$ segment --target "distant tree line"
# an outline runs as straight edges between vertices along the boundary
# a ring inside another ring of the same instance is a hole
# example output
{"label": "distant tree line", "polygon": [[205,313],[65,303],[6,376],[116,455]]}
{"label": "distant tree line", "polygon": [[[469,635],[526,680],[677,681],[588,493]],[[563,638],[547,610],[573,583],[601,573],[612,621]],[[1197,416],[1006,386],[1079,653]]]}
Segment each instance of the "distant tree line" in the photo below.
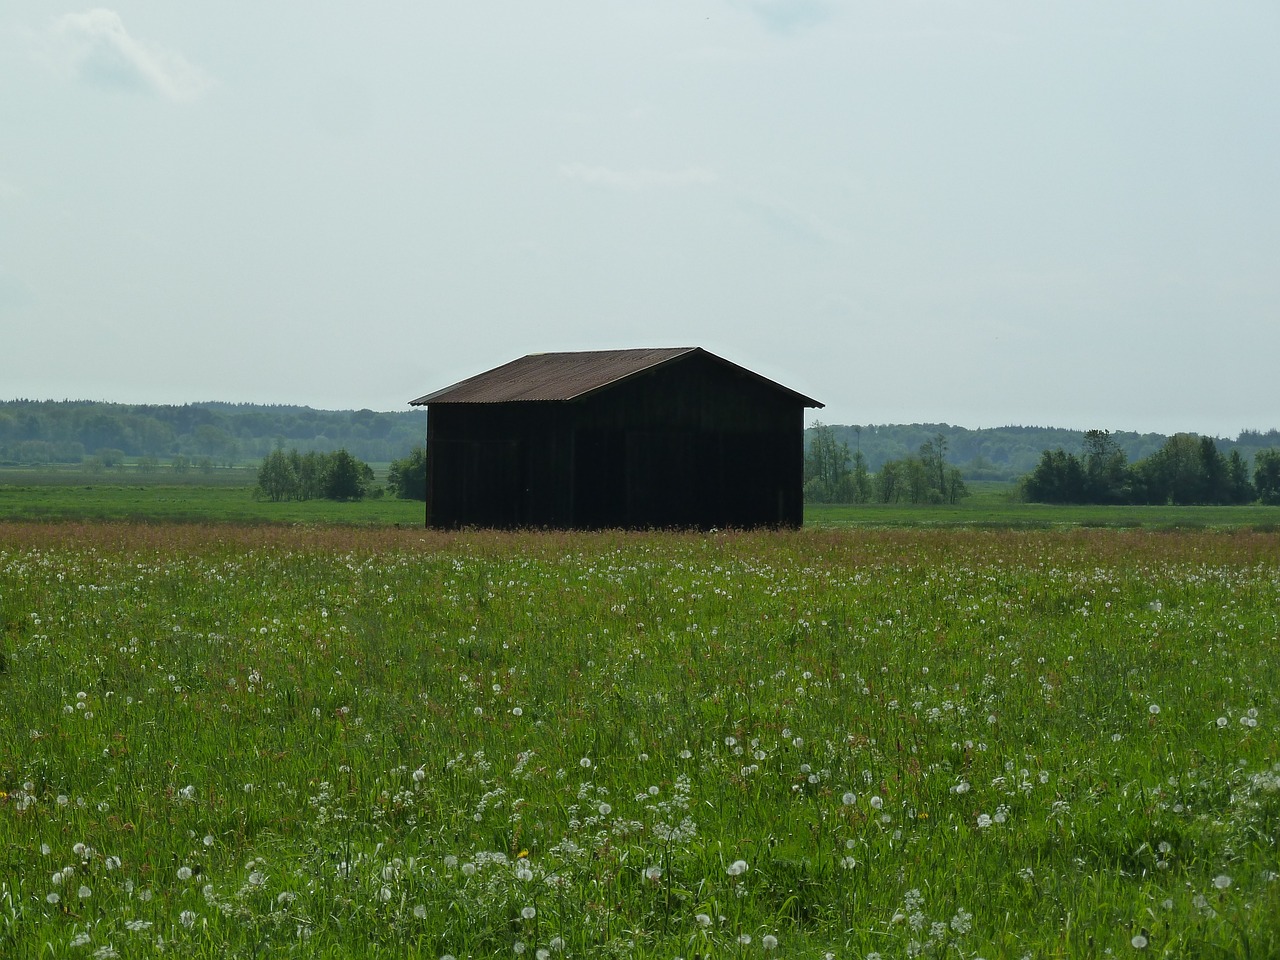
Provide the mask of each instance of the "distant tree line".
{"label": "distant tree line", "polygon": [[1023,496],[1027,501],[1062,504],[1246,504],[1259,500],[1268,504],[1280,504],[1280,449],[1257,450],[1251,477],[1248,463],[1237,448],[1224,456],[1213,439],[1188,433],[1176,434],[1148,457],[1131,464],[1111,433],[1104,430],[1086,431],[1080,456],[1060,449],[1043,451],[1039,464],[1021,482]]}
{"label": "distant tree line", "polygon": [[366,461],[385,462],[404,455],[421,442],[425,431],[423,412],[325,411],[295,406],[213,403],[177,405],[134,405],[87,401],[14,401],[0,402],[0,464],[79,464],[97,456],[100,461],[185,458],[189,462],[208,462],[223,466],[260,460],[284,444],[302,451],[331,452],[341,448]]}
{"label": "distant tree line", "polygon": [[371,490],[375,478],[372,468],[343,449],[327,454],[312,451],[302,454],[296,448],[286,452],[277,448],[264,459],[258,471],[257,492],[260,497],[274,502],[319,499],[347,501],[363,499]]}
{"label": "distant tree line", "polygon": [[868,469],[867,460],[860,448],[850,451],[847,441],[838,439],[834,429],[817,422],[810,430],[804,464],[804,499],[813,503],[955,503],[969,494],[959,469],[947,463],[948,440],[941,432],[924,441],[915,455],[884,461],[874,474]]}
{"label": "distant tree line", "polygon": [[[822,425],[836,443],[846,443],[854,454],[862,453],[868,473],[877,474],[886,462],[903,460],[916,455],[923,444],[941,435],[947,442],[947,460],[959,469],[966,480],[1015,481],[1034,470],[1045,449],[1081,450],[1085,431],[1035,426],[1012,426],[972,429],[940,423],[910,424]],[[1131,463],[1147,458],[1161,448],[1170,437],[1160,434],[1119,431],[1110,434]],[[1236,449],[1249,461],[1260,450],[1280,445],[1280,431],[1273,429],[1265,432],[1242,430],[1236,439],[1218,439],[1217,444],[1225,455]],[[807,430],[806,443],[811,442],[816,426]]]}

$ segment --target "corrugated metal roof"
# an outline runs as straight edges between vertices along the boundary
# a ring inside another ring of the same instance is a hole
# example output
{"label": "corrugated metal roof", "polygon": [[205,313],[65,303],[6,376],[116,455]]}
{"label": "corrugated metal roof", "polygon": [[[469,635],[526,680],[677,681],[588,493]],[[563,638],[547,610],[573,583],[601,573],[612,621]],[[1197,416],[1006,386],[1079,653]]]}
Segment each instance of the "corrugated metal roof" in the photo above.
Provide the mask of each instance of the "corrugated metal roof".
{"label": "corrugated metal roof", "polygon": [[697,347],[632,349],[531,354],[411,401],[409,405],[428,405],[432,403],[500,403],[516,401],[568,401],[583,397],[627,378],[689,354],[700,353],[787,393],[791,393],[806,406],[822,408],[822,404]]}

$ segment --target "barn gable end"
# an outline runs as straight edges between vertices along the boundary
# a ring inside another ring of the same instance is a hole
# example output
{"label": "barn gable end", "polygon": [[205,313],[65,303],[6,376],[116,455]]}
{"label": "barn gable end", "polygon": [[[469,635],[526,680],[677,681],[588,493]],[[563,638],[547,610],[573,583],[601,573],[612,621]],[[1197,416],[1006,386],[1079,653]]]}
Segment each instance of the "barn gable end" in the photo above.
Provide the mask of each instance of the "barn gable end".
{"label": "barn gable end", "polygon": [[698,348],[533,354],[412,401],[427,408],[427,526],[598,528],[799,526],[802,516],[803,409],[822,404]]}

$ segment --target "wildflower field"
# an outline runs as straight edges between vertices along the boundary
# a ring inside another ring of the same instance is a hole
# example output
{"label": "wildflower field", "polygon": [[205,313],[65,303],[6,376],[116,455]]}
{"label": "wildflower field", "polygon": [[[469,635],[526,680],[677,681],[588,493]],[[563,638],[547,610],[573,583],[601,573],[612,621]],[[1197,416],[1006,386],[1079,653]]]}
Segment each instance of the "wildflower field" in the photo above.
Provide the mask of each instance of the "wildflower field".
{"label": "wildflower field", "polygon": [[407,530],[0,524],[0,957],[520,957],[533,958],[1274,957],[1280,952],[1280,534],[1263,532],[884,530],[688,534],[436,534]]}

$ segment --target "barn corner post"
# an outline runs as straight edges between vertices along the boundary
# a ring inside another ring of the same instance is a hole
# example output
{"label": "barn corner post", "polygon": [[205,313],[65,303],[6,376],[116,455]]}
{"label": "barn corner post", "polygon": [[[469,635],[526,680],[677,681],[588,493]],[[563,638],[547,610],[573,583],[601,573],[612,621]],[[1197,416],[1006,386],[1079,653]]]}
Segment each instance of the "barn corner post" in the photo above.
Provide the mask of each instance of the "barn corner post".
{"label": "barn corner post", "polygon": [[429,409],[424,408],[425,417],[424,426],[424,472],[423,476],[424,488],[424,529],[430,529],[431,506],[431,486],[430,479],[432,455],[432,448],[430,436],[430,414]]}

